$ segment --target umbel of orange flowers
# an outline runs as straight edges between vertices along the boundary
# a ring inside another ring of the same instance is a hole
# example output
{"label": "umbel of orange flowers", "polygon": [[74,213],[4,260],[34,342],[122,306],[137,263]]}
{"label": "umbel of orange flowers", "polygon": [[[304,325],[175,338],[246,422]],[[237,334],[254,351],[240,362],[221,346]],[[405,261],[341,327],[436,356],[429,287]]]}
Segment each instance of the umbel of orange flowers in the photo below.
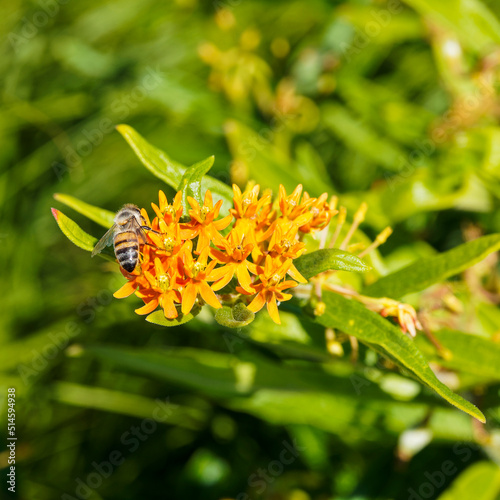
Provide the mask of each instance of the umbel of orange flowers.
{"label": "umbel of orange flowers", "polygon": [[[305,249],[299,237],[301,233],[311,233],[325,228],[337,212],[332,203],[327,203],[327,193],[312,199],[305,191],[302,196],[302,185],[298,185],[290,195],[280,185],[278,203],[273,205],[270,192],[266,192],[259,198],[259,186],[255,185],[243,192],[234,184],[234,206],[226,217],[218,218],[222,200],[214,205],[211,193],[207,189],[202,207],[193,197],[187,196],[189,222],[180,222],[183,211],[181,201],[183,192],[178,192],[170,205],[163,191],[159,190],[159,205],[151,203],[156,216],[151,222],[146,211],[140,211],[153,231],[147,231],[148,244],[142,246],[140,262],[131,274],[121,269],[128,282],[113,295],[117,298],[124,298],[134,293],[144,301],[144,306],[135,311],[139,314],[149,314],[160,305],[167,319],[178,318],[179,310],[184,315],[190,313],[196,302],[218,308],[222,307],[221,297],[238,294],[251,312],[258,312],[265,304],[272,319],[279,324],[278,303],[291,299],[292,295],[284,291],[306,281],[293,264],[293,260],[301,255]],[[237,283],[235,287],[229,284],[234,277]],[[221,234],[226,229],[227,235]]]}

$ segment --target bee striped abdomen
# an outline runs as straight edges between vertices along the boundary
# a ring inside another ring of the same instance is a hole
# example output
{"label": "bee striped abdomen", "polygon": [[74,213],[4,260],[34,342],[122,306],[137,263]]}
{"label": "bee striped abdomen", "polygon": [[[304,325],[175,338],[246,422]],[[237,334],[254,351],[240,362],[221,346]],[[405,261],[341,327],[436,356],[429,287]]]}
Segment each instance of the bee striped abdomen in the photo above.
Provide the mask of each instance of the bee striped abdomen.
{"label": "bee striped abdomen", "polygon": [[139,243],[137,235],[135,231],[125,231],[115,236],[114,245],[115,254],[120,266],[128,272],[132,272],[136,267],[139,256]]}

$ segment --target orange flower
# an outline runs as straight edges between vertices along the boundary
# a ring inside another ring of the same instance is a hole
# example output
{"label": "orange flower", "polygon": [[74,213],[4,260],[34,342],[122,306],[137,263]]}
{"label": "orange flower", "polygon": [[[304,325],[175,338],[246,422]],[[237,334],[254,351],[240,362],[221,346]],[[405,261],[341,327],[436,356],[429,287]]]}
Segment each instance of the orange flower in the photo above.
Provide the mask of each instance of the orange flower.
{"label": "orange flower", "polygon": [[[260,186],[248,187],[243,193],[233,184],[234,206],[228,216],[218,220],[222,200],[214,205],[211,193],[207,190],[202,207],[193,197],[186,197],[190,206],[188,222],[180,222],[183,214],[182,192],[178,192],[170,205],[163,191],[159,191],[159,204],[151,203],[156,216],[151,222],[146,210],[140,210],[145,223],[151,230],[146,229],[147,243],[141,246],[139,264],[133,273],[122,272],[129,281],[113,295],[119,299],[134,294],[143,300],[144,305],[135,311],[139,314],[148,314],[160,306],[166,318],[177,318],[180,310],[185,315],[191,312],[197,300],[218,309],[222,306],[215,292],[222,289],[236,276],[238,283],[235,291],[248,296],[250,310],[257,313],[265,304],[273,321],[280,323],[278,308],[279,302],[288,300],[293,296],[283,291],[306,281],[292,262],[305,251],[305,244],[298,239],[298,232],[312,232],[326,227],[336,212],[333,205],[326,204],[327,194],[315,199],[304,193],[301,201],[302,188],[300,184],[288,197],[284,187],[280,186],[277,205],[279,209],[273,209],[270,192],[266,192],[259,198]],[[219,233],[228,227],[234,217],[234,224],[228,235],[224,237]],[[197,238],[196,250],[193,247],[193,238]],[[288,274],[292,279],[286,280]]]}
{"label": "orange flower", "polygon": [[166,196],[162,190],[159,191],[159,206],[153,203],[151,205],[157,216],[159,220],[164,220],[167,225],[175,224],[179,222],[181,216],[183,211],[182,204],[182,193],[183,192],[179,191],[174,198],[172,204],[168,204]]}
{"label": "orange flower", "polygon": [[299,203],[303,187],[300,183],[289,197],[287,196],[286,191],[283,185],[280,184],[278,202],[282,215],[285,220],[293,221],[299,227],[308,223],[313,216],[308,211],[309,207],[316,199],[307,199],[301,203]]}
{"label": "orange flower", "polygon": [[159,251],[164,251],[166,256],[171,256],[177,254],[180,250],[184,241],[181,236],[180,224],[172,224],[168,227],[164,220],[160,220],[158,224],[158,233],[149,233],[148,235],[150,240]]}
{"label": "orange flower", "polygon": [[199,204],[194,198],[188,196],[187,199],[191,207],[189,214],[191,218],[191,222],[186,225],[186,234],[191,240],[198,235],[198,240],[196,253],[200,253],[204,248],[208,247],[211,240],[216,244],[220,244],[223,239],[219,232],[227,227],[230,223],[233,215],[229,215],[219,220],[213,220],[218,216],[223,200],[219,200],[214,207],[212,196],[208,189],[205,195],[203,208]]}
{"label": "orange flower", "polygon": [[230,213],[234,216],[235,220],[234,227],[242,231],[247,237],[248,242],[253,244],[255,257],[260,254],[258,243],[257,233],[260,233],[263,227],[265,231],[270,224],[269,217],[271,210],[271,193],[267,191],[259,200],[258,197],[260,186],[256,185],[246,190],[243,194],[237,185],[233,184],[234,198],[233,196],[234,209],[230,209]]}
{"label": "orange flower", "polygon": [[202,250],[197,260],[194,260],[191,252],[192,248],[191,240],[185,243],[185,250],[182,254],[182,258],[178,260],[179,266],[180,274],[184,276],[182,283],[183,287],[181,291],[182,297],[182,305],[181,310],[184,315],[189,314],[199,294],[203,300],[214,308],[220,308],[222,307],[214,292],[207,282],[214,280],[209,276],[217,263],[214,259],[207,265],[210,248],[207,246]]}
{"label": "orange flower", "polygon": [[159,258],[155,258],[154,263],[154,267],[149,271],[145,271],[144,274],[150,286],[148,287],[141,287],[136,294],[145,301],[145,305],[135,311],[138,314],[147,314],[153,311],[159,304],[163,309],[165,317],[171,319],[175,318],[179,315],[174,303],[181,303],[181,294],[176,288],[176,270],[169,261],[165,265]]}
{"label": "orange flower", "polygon": [[290,259],[290,265],[287,272],[292,278],[302,283],[307,283],[307,281],[300,273],[293,264],[292,260],[302,255],[305,249],[305,244],[299,241],[296,237],[298,229],[296,226],[291,223],[286,223],[277,225],[269,243],[268,252],[272,257],[278,259],[279,262],[284,263]]}
{"label": "orange flower", "polygon": [[[271,317],[275,323],[281,324],[278,311],[278,302],[289,300],[292,298],[292,294],[283,293],[283,290],[297,286],[296,281],[281,281],[286,274],[291,264],[291,258],[282,264],[268,255],[266,258],[264,268],[258,266],[259,278],[259,282],[252,284],[253,291],[258,293],[248,306],[248,309],[254,313],[259,311],[267,302],[267,309]],[[244,294],[249,294],[242,288],[237,286],[237,291]]]}
{"label": "orange flower", "polygon": [[246,190],[243,194],[237,185],[233,184],[233,190],[234,196],[233,198],[234,208],[229,210],[237,220],[245,218],[250,219],[255,219],[257,214],[264,205],[270,202],[271,194],[266,192],[259,200],[258,197],[260,186],[256,185]]}
{"label": "orange flower", "polygon": [[318,199],[311,198],[307,192],[304,192],[303,198],[303,202],[309,203],[309,199],[313,201],[310,205],[310,212],[312,216],[311,220],[305,224],[299,227],[299,230],[304,233],[308,233],[325,228],[329,223],[332,217],[339,212],[326,202],[328,197],[327,193],[323,193]]}
{"label": "orange flower", "polygon": [[223,264],[223,266],[213,270],[209,277],[216,282],[212,286],[213,290],[219,290],[229,283],[235,273],[239,283],[243,289],[249,293],[254,293],[250,286],[252,282],[249,273],[249,269],[256,274],[256,266],[247,260],[252,250],[253,246],[251,243],[245,242],[245,236],[240,229],[234,228],[227,237],[222,242],[222,246],[225,251],[212,248],[210,250],[210,254],[218,263]]}
{"label": "orange flower", "polygon": [[269,239],[275,231],[278,224],[285,222],[292,222],[297,228],[305,225],[309,223],[313,217],[313,214],[309,212],[309,207],[314,203],[315,199],[307,199],[299,204],[302,191],[302,186],[300,183],[295,189],[291,195],[287,196],[286,191],[283,185],[280,185],[279,189],[278,204],[282,215],[276,218],[265,231],[263,231],[259,239],[261,241],[269,240]]}

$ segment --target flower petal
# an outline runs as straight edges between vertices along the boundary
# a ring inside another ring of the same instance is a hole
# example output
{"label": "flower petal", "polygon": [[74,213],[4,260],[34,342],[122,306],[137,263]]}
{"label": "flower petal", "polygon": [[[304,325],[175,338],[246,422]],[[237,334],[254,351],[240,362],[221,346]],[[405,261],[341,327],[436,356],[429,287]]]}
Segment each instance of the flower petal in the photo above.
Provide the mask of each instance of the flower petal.
{"label": "flower petal", "polygon": [[273,293],[269,299],[268,297],[267,304],[267,309],[269,313],[269,314],[275,323],[280,324],[281,324],[275,295]]}
{"label": "flower petal", "polygon": [[151,207],[152,207],[155,213],[159,219],[162,219],[163,217],[162,213],[160,209],[155,203],[151,203]]}
{"label": "flower petal", "polygon": [[151,227],[151,223],[148,215],[145,209],[143,207],[140,211],[141,215],[144,219],[145,222],[147,226]]}
{"label": "flower petal", "polygon": [[118,299],[127,297],[133,294],[135,291],[137,287],[137,283],[134,281],[130,281],[126,283],[112,295]]}
{"label": "flower petal", "polygon": [[201,295],[204,301],[214,308],[221,308],[222,306],[219,301],[211,287],[205,282],[200,282],[199,289]]}
{"label": "flower petal", "polygon": [[183,291],[182,296],[182,303],[181,310],[184,315],[188,314],[191,310],[195,302],[198,293],[197,286],[192,283],[188,283]]}
{"label": "flower petal", "polygon": [[234,267],[230,266],[226,266],[213,271],[209,278],[212,280],[216,271],[222,271],[217,275],[220,276],[213,281],[217,281],[212,284],[212,289],[216,291],[220,290],[230,282],[234,274]]}
{"label": "flower petal", "polygon": [[[214,281],[216,282],[228,274],[228,272],[232,276],[234,273],[234,264],[228,264],[220,267],[216,269],[211,270],[209,273],[207,273],[206,281]],[[213,260],[210,264],[214,262]]]}
{"label": "flower petal", "polygon": [[214,248],[210,248],[210,253],[211,257],[219,263],[226,263],[230,260],[226,253]]}
{"label": "flower petal", "polygon": [[308,282],[301,274],[293,264],[292,264],[288,270],[288,274],[294,279],[301,283],[306,283]]}
{"label": "flower petal", "polygon": [[218,231],[219,229],[219,231],[224,229],[229,225],[233,218],[234,217],[230,214],[225,217],[221,219],[214,221],[213,224]]}
{"label": "flower petal", "polygon": [[205,194],[204,201],[204,206],[206,206],[210,208],[212,211],[213,207],[213,199],[210,190],[207,190]]}
{"label": "flower petal", "polygon": [[162,190],[159,190],[159,206],[161,211],[164,211],[168,204],[168,202],[167,198],[165,194]]}
{"label": "flower petal", "polygon": [[246,261],[244,261],[237,266],[236,271],[238,281],[241,287],[248,292],[252,294],[252,289],[251,287],[252,283],[250,275],[248,271]]}
{"label": "flower petal", "polygon": [[295,281],[291,280],[288,280],[281,282],[278,286],[280,290],[285,290],[289,288],[292,288],[298,285]]}
{"label": "flower petal", "polygon": [[301,215],[294,219],[294,224],[299,227],[303,226],[310,222],[313,217],[313,215],[309,212],[308,212]]}
{"label": "flower petal", "polygon": [[210,246],[210,239],[207,233],[207,228],[203,227],[202,227],[198,236],[198,240],[196,249],[195,253],[199,254],[201,253]]}
{"label": "flower petal", "polygon": [[276,298],[281,302],[289,300],[294,296],[291,294],[279,292],[276,292]]}
{"label": "flower petal", "polygon": [[178,317],[178,313],[171,295],[164,294],[161,299],[162,305],[164,312],[165,317],[168,319],[173,319]]}
{"label": "flower petal", "polygon": [[252,301],[246,308],[255,313],[262,309],[266,302],[263,292],[256,295],[256,296]]}
{"label": "flower petal", "polygon": [[142,315],[148,314],[156,309],[158,305],[158,301],[157,299],[153,299],[150,301],[142,307],[135,310],[135,313]]}

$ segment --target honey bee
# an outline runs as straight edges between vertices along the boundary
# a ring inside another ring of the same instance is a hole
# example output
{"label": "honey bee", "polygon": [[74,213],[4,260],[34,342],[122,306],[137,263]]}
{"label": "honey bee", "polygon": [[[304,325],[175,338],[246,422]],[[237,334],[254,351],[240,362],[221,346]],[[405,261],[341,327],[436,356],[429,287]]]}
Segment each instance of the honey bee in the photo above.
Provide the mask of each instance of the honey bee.
{"label": "honey bee", "polygon": [[116,214],[114,220],[114,224],[104,235],[96,245],[92,252],[92,257],[98,254],[107,246],[113,244],[116,258],[123,269],[129,273],[133,272],[139,259],[139,254],[140,246],[147,243],[145,230],[153,230],[145,224],[145,220],[138,207],[132,204],[126,204]]}

